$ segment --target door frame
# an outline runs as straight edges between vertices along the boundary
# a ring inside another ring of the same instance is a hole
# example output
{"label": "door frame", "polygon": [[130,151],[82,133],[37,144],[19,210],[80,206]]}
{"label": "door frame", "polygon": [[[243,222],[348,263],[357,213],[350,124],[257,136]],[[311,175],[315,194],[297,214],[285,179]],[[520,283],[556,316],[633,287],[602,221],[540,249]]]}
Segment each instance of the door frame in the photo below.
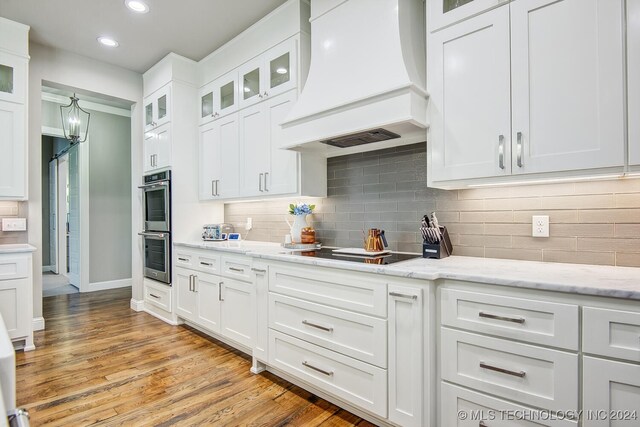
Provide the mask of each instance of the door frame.
{"label": "door frame", "polygon": [[[80,225],[79,274],[80,282],[78,287],[80,292],[89,292],[89,272],[90,262],[88,254],[90,249],[89,238],[89,135],[85,142],[78,144],[78,152],[80,165],[79,170],[79,205]],[[59,138],[65,138],[63,129],[44,126],[42,126],[41,135],[51,136]]]}

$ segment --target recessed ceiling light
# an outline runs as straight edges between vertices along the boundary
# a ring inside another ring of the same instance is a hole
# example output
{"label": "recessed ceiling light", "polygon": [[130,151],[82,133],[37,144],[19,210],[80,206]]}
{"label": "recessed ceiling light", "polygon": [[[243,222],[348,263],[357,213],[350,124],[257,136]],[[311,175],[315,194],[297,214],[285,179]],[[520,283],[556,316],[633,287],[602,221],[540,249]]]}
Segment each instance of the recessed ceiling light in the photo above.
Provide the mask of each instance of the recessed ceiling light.
{"label": "recessed ceiling light", "polygon": [[276,70],[276,72],[279,74],[287,74],[288,71],[287,68],[283,67],[281,67]]}
{"label": "recessed ceiling light", "polygon": [[108,37],[102,36],[100,37],[98,37],[97,40],[103,45],[109,47],[118,47],[119,45],[119,43],[113,39]]}
{"label": "recessed ceiling light", "polygon": [[143,1],[137,0],[125,0],[125,5],[131,10],[137,13],[147,13],[149,10],[149,6],[145,3]]}

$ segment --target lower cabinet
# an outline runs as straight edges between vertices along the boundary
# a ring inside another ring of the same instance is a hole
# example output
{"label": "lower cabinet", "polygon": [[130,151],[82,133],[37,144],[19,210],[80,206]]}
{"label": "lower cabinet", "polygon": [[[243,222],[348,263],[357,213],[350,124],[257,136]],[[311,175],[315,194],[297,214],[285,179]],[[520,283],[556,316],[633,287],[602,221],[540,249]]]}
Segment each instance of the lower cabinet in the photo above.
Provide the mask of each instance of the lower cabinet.
{"label": "lower cabinet", "polygon": [[197,295],[197,313],[196,322],[207,329],[216,332],[220,331],[221,300],[220,296],[221,286],[221,278],[210,274],[202,273],[198,273],[194,281],[195,292]]}
{"label": "lower cabinet", "polygon": [[174,268],[174,281],[175,286],[176,314],[187,320],[195,321],[197,318],[198,300],[198,296],[193,286],[194,277],[197,275],[191,270],[179,268]]}
{"label": "lower cabinet", "polygon": [[253,352],[253,356],[260,361],[264,363],[268,363],[268,300],[269,296],[268,287],[268,264],[260,261],[254,261],[251,269],[252,275],[252,281],[255,287],[255,303],[256,323],[255,338]]}
{"label": "lower cabinet", "polygon": [[220,284],[220,333],[225,336],[247,347],[253,348],[255,313],[253,302],[255,297],[254,286],[250,283],[242,282],[234,279],[222,278]]}
{"label": "lower cabinet", "polygon": [[596,358],[585,356],[583,362],[584,401],[583,406],[583,426],[588,427],[640,426],[640,365]]}
{"label": "lower cabinet", "polygon": [[32,299],[32,253],[9,253],[0,255],[0,313],[12,341],[25,341],[24,347],[26,351],[35,349],[33,338],[32,314],[33,310]]}

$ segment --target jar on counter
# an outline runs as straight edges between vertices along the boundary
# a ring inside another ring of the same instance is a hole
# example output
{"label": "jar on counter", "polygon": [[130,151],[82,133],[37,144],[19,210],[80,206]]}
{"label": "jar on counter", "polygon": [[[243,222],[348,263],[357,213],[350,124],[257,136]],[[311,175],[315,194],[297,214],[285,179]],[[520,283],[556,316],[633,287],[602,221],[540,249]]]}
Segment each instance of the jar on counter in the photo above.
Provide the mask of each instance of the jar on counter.
{"label": "jar on counter", "polygon": [[312,244],[316,242],[316,234],[315,230],[311,227],[303,227],[301,231],[301,243],[306,244]]}

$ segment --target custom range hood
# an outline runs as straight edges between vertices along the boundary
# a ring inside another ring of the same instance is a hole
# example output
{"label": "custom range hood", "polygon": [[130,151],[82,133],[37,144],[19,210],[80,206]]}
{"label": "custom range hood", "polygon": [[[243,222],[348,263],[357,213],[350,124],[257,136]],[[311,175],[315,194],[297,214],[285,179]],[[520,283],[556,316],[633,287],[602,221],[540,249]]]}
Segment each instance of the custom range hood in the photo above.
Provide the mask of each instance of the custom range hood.
{"label": "custom range hood", "polygon": [[367,151],[425,141],[427,124],[427,95],[425,89],[425,16],[423,0],[311,0],[311,62],[307,81],[297,102],[282,124],[282,147],[299,151],[310,151],[329,157]]}

